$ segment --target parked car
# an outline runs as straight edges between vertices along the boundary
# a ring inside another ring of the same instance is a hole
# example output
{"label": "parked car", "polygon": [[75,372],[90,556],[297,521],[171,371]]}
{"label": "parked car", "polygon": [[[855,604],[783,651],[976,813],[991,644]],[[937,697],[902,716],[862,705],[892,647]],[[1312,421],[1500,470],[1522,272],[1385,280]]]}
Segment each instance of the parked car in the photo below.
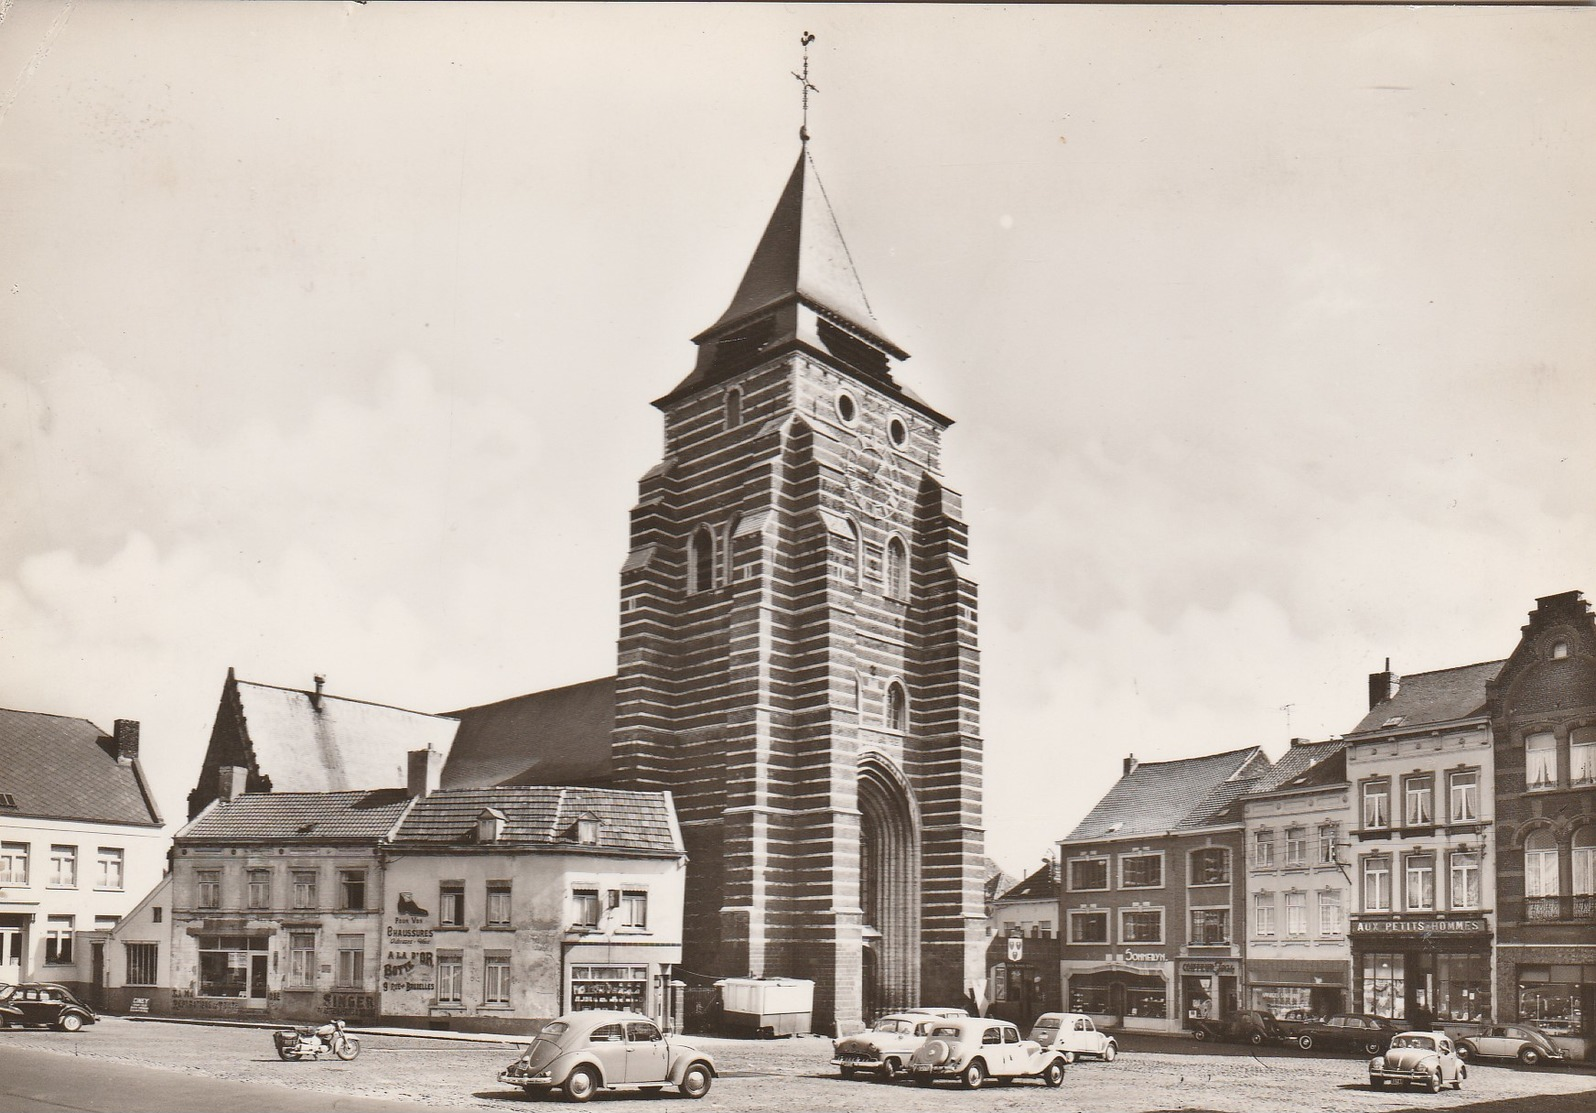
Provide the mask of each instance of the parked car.
{"label": "parked car", "polygon": [[1052,1047],[1062,1052],[1066,1063],[1072,1063],[1077,1057],[1085,1055],[1111,1062],[1117,1057],[1117,1041],[1099,1030],[1090,1016],[1080,1013],[1045,1013],[1035,1021],[1028,1038],[1044,1048]]}
{"label": "parked car", "polygon": [[929,1035],[932,1028],[946,1018],[933,1015],[927,1010],[912,1010],[882,1016],[867,1031],[835,1040],[832,1062],[845,1078],[861,1071],[876,1072],[886,1081],[893,1081],[901,1075],[912,1053]]}
{"label": "parked car", "polygon": [[1473,1058],[1515,1058],[1528,1067],[1545,1061],[1566,1062],[1569,1056],[1541,1029],[1529,1024],[1484,1025],[1479,1032],[1457,1039],[1455,1046],[1458,1057],[1466,1061]]}
{"label": "parked car", "polygon": [[632,1012],[597,1010],[568,1013],[546,1024],[518,1059],[497,1076],[501,1083],[520,1087],[530,1095],[559,1088],[570,1101],[586,1102],[603,1089],[641,1089],[654,1092],[673,1084],[686,1098],[701,1098],[708,1093],[717,1071],[710,1056],[687,1042],[665,1035],[651,1018]]}
{"label": "parked car", "polygon": [[943,1018],[950,1018],[965,1017],[969,1015],[967,1009],[952,1007],[913,1007],[901,1011],[906,1013],[923,1014]]}
{"label": "parked car", "polygon": [[1379,1089],[1387,1082],[1403,1085],[1415,1083],[1425,1085],[1430,1093],[1437,1093],[1447,1083],[1460,1090],[1468,1069],[1457,1055],[1451,1039],[1442,1032],[1415,1032],[1398,1033],[1383,1054],[1375,1056],[1369,1063],[1369,1084],[1371,1088]]}
{"label": "parked car", "polygon": [[67,1032],[77,1031],[85,1025],[94,1023],[99,1019],[97,1013],[65,987],[54,983],[23,983],[13,986],[0,984],[0,1026],[11,1024],[19,1026],[51,1026]]}
{"label": "parked car", "polygon": [[1401,1030],[1391,1019],[1373,1014],[1336,1014],[1321,1019],[1296,1022],[1285,1028],[1286,1037],[1305,1050],[1320,1046],[1361,1051],[1369,1055],[1380,1054]]}
{"label": "parked car", "polygon": [[1193,1035],[1198,1040],[1217,1040],[1248,1043],[1258,1047],[1264,1043],[1291,1038],[1284,1027],[1270,1013],[1259,1010],[1242,1010],[1221,1019],[1196,1021]]}
{"label": "parked car", "polygon": [[967,1089],[978,1089],[989,1079],[1040,1078],[1049,1088],[1062,1085],[1066,1062],[1062,1052],[1022,1039],[1016,1026],[1010,1022],[989,1018],[965,1017],[941,1020],[933,1026],[930,1036],[911,1054],[909,1072],[919,1085],[929,1086],[939,1079],[957,1079]]}

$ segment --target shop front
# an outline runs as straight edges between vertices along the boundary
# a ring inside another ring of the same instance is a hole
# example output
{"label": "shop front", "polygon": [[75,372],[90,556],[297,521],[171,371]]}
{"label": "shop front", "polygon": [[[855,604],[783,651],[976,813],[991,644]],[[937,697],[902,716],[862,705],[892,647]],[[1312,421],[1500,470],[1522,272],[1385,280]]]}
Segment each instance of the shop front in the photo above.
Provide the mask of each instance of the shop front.
{"label": "shop front", "polygon": [[1247,1007],[1269,1013],[1279,1019],[1301,1019],[1326,1016],[1347,1011],[1347,995],[1349,983],[1349,964],[1344,959],[1336,962],[1315,962],[1249,959],[1246,964],[1247,982]]}
{"label": "shop front", "polygon": [[1185,959],[1178,962],[1180,1005],[1184,1028],[1195,1029],[1199,1020],[1222,1019],[1235,1013],[1240,1007],[1240,962],[1233,959]]}
{"label": "shop front", "polygon": [[1068,1011],[1088,1013],[1100,1027],[1119,1027],[1131,1030],[1169,1031],[1178,1029],[1171,1012],[1171,984],[1174,964],[1159,957],[1143,960],[1130,958],[1136,952],[1126,952],[1124,961],[1088,965],[1069,963],[1061,964],[1065,985],[1065,1003]]}
{"label": "shop front", "polygon": [[1500,975],[1503,995],[1512,998],[1501,1002],[1501,1015],[1536,1025],[1582,1061],[1596,1061],[1596,947],[1504,946],[1499,949]]}
{"label": "shop front", "polygon": [[1413,1025],[1441,1022],[1478,1023],[1492,1019],[1491,986],[1491,934],[1488,921],[1480,915],[1415,917],[1395,916],[1354,916],[1352,926],[1353,1011],[1376,1014]]}

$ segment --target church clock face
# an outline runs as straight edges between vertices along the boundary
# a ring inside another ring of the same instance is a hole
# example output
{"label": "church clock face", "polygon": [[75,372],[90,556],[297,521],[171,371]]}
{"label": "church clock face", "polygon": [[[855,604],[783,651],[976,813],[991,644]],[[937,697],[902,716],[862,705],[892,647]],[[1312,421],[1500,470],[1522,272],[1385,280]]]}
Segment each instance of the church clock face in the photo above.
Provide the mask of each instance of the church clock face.
{"label": "church clock face", "polygon": [[900,501],[900,486],[896,468],[889,453],[871,441],[862,441],[858,447],[850,450],[844,464],[844,480],[851,501],[863,511],[878,517],[886,516],[898,508]]}

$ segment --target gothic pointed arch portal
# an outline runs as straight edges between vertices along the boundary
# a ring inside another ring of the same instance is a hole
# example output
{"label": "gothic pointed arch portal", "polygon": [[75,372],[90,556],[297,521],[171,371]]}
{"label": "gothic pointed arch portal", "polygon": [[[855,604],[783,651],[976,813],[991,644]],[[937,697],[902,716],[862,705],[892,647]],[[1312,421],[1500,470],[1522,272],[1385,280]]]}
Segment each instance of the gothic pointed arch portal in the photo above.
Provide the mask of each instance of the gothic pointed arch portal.
{"label": "gothic pointed arch portal", "polygon": [[860,905],[863,912],[865,952],[861,957],[862,1000],[867,1006],[867,1022],[877,1013],[920,1005],[920,895],[917,884],[921,873],[918,810],[903,775],[884,757],[867,753],[859,763],[858,802],[860,813]]}

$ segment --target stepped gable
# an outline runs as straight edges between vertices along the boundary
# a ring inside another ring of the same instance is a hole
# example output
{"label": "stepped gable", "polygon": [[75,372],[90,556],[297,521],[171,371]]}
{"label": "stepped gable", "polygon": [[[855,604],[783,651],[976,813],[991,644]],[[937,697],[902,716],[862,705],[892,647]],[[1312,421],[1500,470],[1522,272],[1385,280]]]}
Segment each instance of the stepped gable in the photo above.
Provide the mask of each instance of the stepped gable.
{"label": "stepped gable", "polygon": [[533,693],[450,713],[461,724],[442,774],[442,788],[486,788],[499,785],[563,785],[604,783],[615,776],[610,742],[615,720],[615,677],[606,678]]}
{"label": "stepped gable", "polygon": [[175,834],[177,842],[241,842],[275,844],[320,844],[342,842],[372,842],[388,837],[413,800],[404,789],[392,788],[372,791],[252,793],[216,803]]}
{"label": "stepped gable", "polygon": [[1486,687],[1500,672],[1506,661],[1499,660],[1404,676],[1399,679],[1397,692],[1393,697],[1376,703],[1349,734],[1353,735],[1377,732],[1386,729],[1409,729],[1417,725],[1452,721],[1485,715],[1486,711]]}
{"label": "stepped gable", "polygon": [[1164,834],[1186,826],[1200,826],[1235,800],[1270,764],[1257,746],[1200,757],[1164,762],[1138,764],[1107,793],[1064,841],[1073,842],[1137,834]]}
{"label": "stepped gable", "polygon": [[[669,794],[578,786],[539,785],[440,790],[418,799],[395,834],[395,844],[453,845],[474,840],[478,818],[485,809],[495,809],[505,818],[504,830],[494,845],[551,848],[589,852],[626,852],[679,855],[684,853]],[[576,837],[577,821],[585,815],[600,820],[600,835],[596,845],[578,844]]]}
{"label": "stepped gable", "polygon": [[0,819],[9,817],[71,820],[141,826],[160,826],[162,821],[136,756],[129,762],[118,762],[116,741],[87,719],[0,708],[0,797]]}

